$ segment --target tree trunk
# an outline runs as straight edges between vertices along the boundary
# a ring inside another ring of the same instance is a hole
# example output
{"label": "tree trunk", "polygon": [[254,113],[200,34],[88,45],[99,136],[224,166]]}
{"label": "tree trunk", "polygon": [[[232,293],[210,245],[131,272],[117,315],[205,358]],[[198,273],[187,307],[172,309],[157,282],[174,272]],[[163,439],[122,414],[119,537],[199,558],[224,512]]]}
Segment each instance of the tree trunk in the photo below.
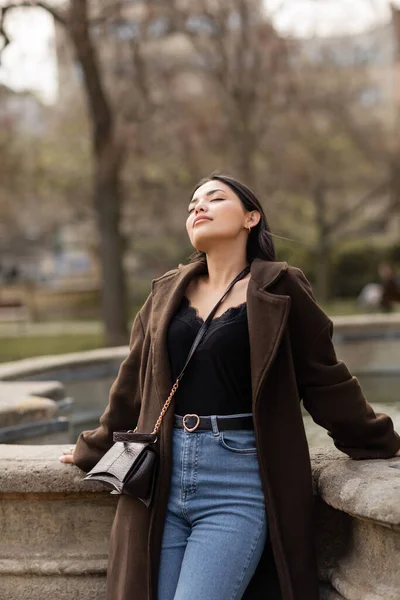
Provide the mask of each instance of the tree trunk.
{"label": "tree trunk", "polygon": [[328,302],[331,296],[331,265],[330,256],[329,227],[326,220],[326,189],[323,182],[319,182],[315,187],[313,197],[315,209],[318,238],[316,250],[316,284],[315,289],[317,298],[321,302]]}
{"label": "tree trunk", "polygon": [[331,268],[330,253],[328,248],[324,246],[317,247],[316,266],[316,284],[315,288],[318,301],[325,303],[329,301],[331,297]]}
{"label": "tree trunk", "polygon": [[253,169],[253,156],[254,150],[253,141],[251,135],[248,131],[244,131],[242,135],[241,139],[238,140],[238,166],[239,172],[241,176],[246,183],[251,186],[253,183],[254,176]]}
{"label": "tree trunk", "polygon": [[126,344],[128,339],[127,329],[126,298],[126,289],[123,265],[124,241],[120,231],[121,207],[120,175],[118,162],[111,171],[102,169],[103,160],[98,159],[95,167],[94,184],[94,201],[97,226],[100,233],[100,257],[102,268],[102,313],[105,326],[105,341],[107,346],[116,346]]}
{"label": "tree trunk", "polygon": [[94,162],[93,197],[100,242],[100,253],[102,272],[102,312],[105,329],[105,343],[111,346],[127,344],[128,338],[126,312],[126,293],[123,266],[124,243],[121,231],[121,193],[120,178],[125,150],[124,145],[117,136],[114,116],[112,112],[111,105],[104,88],[101,71],[95,49],[90,36],[87,0],[71,0],[69,17],[67,28],[74,46],[76,54],[82,69],[89,114],[92,125],[93,154]]}
{"label": "tree trunk", "polygon": [[391,209],[398,212],[400,208],[400,151],[398,151],[398,157],[397,154],[391,162],[390,167],[390,185],[391,205]]}

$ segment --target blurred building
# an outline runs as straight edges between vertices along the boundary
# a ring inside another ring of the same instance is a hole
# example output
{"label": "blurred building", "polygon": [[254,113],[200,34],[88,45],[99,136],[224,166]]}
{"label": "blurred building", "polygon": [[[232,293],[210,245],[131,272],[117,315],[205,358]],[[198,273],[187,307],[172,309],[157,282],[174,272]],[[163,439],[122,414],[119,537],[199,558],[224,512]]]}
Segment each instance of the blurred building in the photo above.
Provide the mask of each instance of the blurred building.
{"label": "blurred building", "polygon": [[292,46],[297,49],[293,54],[293,60],[297,65],[308,64],[318,66],[332,66],[338,71],[349,72],[360,82],[359,97],[359,102],[362,107],[374,109],[386,123],[394,123],[398,117],[400,106],[400,8],[391,5],[391,21],[357,34],[340,35],[332,37],[316,37],[300,40],[294,40]]}
{"label": "blurred building", "polygon": [[94,238],[93,226],[86,222],[76,223],[65,225],[53,236],[53,244],[41,252],[36,262],[37,279],[52,287],[65,287],[79,289],[97,288],[100,283],[100,266],[94,250],[88,245],[87,241]]}
{"label": "blurred building", "polygon": [[41,135],[45,132],[47,125],[46,108],[34,94],[30,92],[17,92],[0,83],[0,120],[2,128],[6,128],[7,124],[14,129],[18,130],[22,133],[26,133],[30,135]]}

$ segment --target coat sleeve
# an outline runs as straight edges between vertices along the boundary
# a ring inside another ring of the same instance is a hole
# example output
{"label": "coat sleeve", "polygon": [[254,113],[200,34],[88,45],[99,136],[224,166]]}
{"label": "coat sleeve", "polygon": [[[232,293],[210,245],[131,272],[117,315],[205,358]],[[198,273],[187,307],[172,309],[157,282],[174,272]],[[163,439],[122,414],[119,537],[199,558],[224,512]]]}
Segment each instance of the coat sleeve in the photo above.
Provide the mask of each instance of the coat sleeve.
{"label": "coat sleeve", "polygon": [[143,365],[142,356],[144,341],[144,331],[140,310],[134,320],[131,331],[129,349],[129,354],[120,366],[117,377],[110,389],[108,404],[99,420],[100,425],[96,429],[83,431],[79,434],[73,454],[73,461],[83,471],[88,472],[111,447],[114,443],[112,437],[114,431],[132,429],[136,426],[140,410],[141,401],[140,384],[140,370]]}
{"label": "coat sleeve", "polygon": [[310,414],[314,422],[326,429],[334,444],[338,449],[354,459],[391,458],[400,448],[400,436],[395,432],[392,419],[384,413],[375,412],[365,397],[357,377],[353,376],[343,361],[338,360],[332,340],[333,332],[333,323],[317,304],[310,283],[301,270],[291,267],[291,313],[289,320],[294,364],[299,392],[305,408]]}

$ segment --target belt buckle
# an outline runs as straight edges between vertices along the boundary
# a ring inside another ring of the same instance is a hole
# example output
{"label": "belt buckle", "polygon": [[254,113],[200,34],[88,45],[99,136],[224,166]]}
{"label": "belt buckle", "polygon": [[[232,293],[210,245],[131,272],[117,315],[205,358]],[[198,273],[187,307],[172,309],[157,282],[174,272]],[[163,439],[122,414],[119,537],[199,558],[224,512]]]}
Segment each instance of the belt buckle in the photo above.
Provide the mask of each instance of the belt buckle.
{"label": "belt buckle", "polygon": [[[200,422],[200,417],[196,414],[187,414],[183,416],[183,426],[185,430],[189,432],[193,432],[199,426]],[[197,418],[197,422],[194,427],[190,428],[186,426],[185,419],[188,417],[195,417]]]}

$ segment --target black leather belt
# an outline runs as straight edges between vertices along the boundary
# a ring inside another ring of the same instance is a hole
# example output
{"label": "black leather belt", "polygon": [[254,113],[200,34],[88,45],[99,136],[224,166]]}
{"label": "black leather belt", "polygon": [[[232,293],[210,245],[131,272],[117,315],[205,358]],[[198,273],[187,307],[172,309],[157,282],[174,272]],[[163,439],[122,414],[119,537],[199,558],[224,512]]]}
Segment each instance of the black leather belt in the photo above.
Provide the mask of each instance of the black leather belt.
{"label": "black leather belt", "polygon": [[[212,430],[212,422],[210,416],[199,416],[195,414],[187,414],[183,416],[177,415],[175,413],[173,426],[177,428],[182,428],[189,432],[197,430]],[[233,417],[216,417],[217,425],[219,430],[229,430],[254,429],[253,417],[251,416]]]}

